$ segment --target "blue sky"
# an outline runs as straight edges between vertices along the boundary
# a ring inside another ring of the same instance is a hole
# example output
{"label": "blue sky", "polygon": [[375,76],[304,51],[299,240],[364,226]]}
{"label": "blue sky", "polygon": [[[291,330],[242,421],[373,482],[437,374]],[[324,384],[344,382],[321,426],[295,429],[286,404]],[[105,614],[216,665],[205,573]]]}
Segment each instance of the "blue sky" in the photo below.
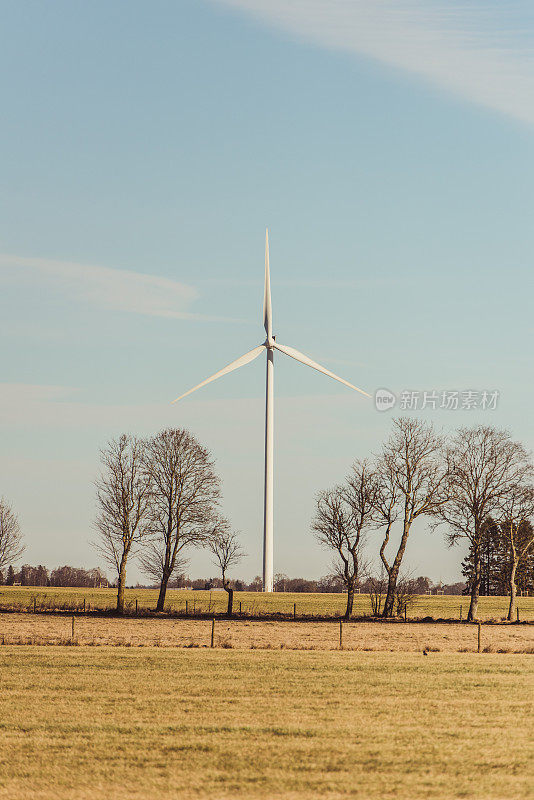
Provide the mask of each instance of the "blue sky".
{"label": "blue sky", "polygon": [[[214,454],[224,484],[224,509],[242,536],[248,556],[240,572],[250,577],[260,572],[264,365],[258,361],[171,407],[170,400],[261,341],[264,227],[270,228],[274,329],[278,337],[366,390],[499,390],[497,410],[427,411],[424,415],[445,431],[482,421],[508,429],[532,449],[532,290],[534,170],[534,15],[530,2],[455,3],[372,0],[220,0],[216,2],[17,2],[3,2],[0,41],[2,116],[0,291],[1,378],[0,389],[0,490],[18,511],[27,541],[27,562],[94,564],[99,560],[90,546],[99,446],[123,431],[144,435],[169,425],[189,427]],[[316,577],[329,571],[330,557],[315,544],[309,531],[316,492],[343,479],[353,460],[377,451],[390,426],[392,416],[318,374],[279,356],[276,365],[275,571]],[[422,524],[417,526],[406,557],[411,568],[435,579],[456,580],[463,549],[449,549]],[[191,556],[191,574],[214,572],[205,553]],[[130,580],[142,577],[132,564]]]}

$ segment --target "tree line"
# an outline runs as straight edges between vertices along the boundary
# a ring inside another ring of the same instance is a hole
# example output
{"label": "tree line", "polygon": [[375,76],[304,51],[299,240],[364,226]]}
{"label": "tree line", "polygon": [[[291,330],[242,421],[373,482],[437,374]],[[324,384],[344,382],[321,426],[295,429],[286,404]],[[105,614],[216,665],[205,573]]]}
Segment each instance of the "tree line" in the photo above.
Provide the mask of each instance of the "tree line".
{"label": "tree line", "polygon": [[[0,570],[0,586],[57,587],[86,588],[117,588],[117,581],[111,583],[100,568],[88,569],[67,565],[50,570],[42,565],[34,566],[25,564],[16,572],[11,564],[7,570]],[[303,577],[291,577],[279,572],[274,578],[274,591],[281,593],[344,593],[346,588],[342,580],[336,575],[328,574],[318,579],[311,579]],[[414,595],[434,594],[463,595],[468,589],[468,584],[460,581],[452,584],[434,583],[427,575],[408,580]],[[191,578],[184,573],[180,573],[169,581],[168,588],[199,590],[224,589],[223,582],[219,576]],[[258,574],[250,582],[240,578],[234,578],[229,581],[232,590],[240,592],[262,592],[262,578]],[[368,577],[358,582],[357,591],[364,594],[368,594],[376,590],[376,578]],[[504,594],[498,583],[487,591],[483,580],[480,594]],[[140,589],[158,589],[159,585],[151,582],[128,587]]]}
{"label": "tree line", "polygon": [[[459,429],[450,439],[438,433],[431,424],[414,418],[393,419],[393,431],[378,454],[370,459],[356,461],[344,482],[318,495],[312,529],[319,542],[336,554],[332,578],[342,583],[347,593],[346,617],[352,614],[355,590],[360,580],[371,580],[377,600],[377,612],[386,618],[398,613],[401,600],[414,591],[413,582],[400,572],[413,525],[420,518],[428,519],[432,531],[441,526],[451,547],[464,539],[469,545],[469,620],[475,619],[483,578],[484,548],[490,528],[499,540],[510,599],[508,618],[514,614],[518,575],[525,571],[534,543],[531,520],[534,512],[533,466],[529,453],[506,432],[485,425]],[[100,551],[118,573],[117,611],[123,610],[127,560],[136,548],[144,571],[159,582],[158,610],[163,610],[168,581],[183,569],[183,553],[192,546],[208,547],[220,570],[222,584],[229,596],[228,610],[231,614],[233,585],[227,574],[243,555],[236,535],[219,511],[220,485],[209,453],[187,430],[168,429],[145,441],[123,435],[102,451],[103,472],[98,484]],[[365,554],[375,541],[383,576],[372,576]]]}
{"label": "tree line", "polygon": [[[342,593],[346,592],[346,586],[342,578],[334,572],[326,575],[316,581],[304,578],[290,578],[284,574],[276,574],[274,580],[274,588],[276,592],[306,593]],[[420,576],[408,579],[414,595],[420,595],[434,593],[441,593],[453,595],[461,595],[467,590],[467,584],[463,582],[456,582],[451,584],[435,583],[427,576]],[[356,591],[366,594],[370,593],[376,589],[376,577],[368,575],[360,578],[355,587]],[[261,577],[256,578],[261,588]]]}
{"label": "tree line", "polygon": [[98,512],[96,523],[97,537],[95,547],[117,575],[117,613],[124,613],[124,597],[128,561],[135,554],[145,574],[157,581],[159,588],[156,610],[163,611],[168,583],[184,569],[184,551],[193,547],[203,547],[208,549],[220,571],[222,584],[228,595],[228,614],[232,614],[234,589],[228,573],[244,555],[235,532],[220,511],[220,483],[210,454],[191,433],[183,429],[167,429],[146,440],[124,434],[110,442],[101,452],[102,473],[96,483]]}
{"label": "tree line", "polygon": [[[347,592],[346,617],[351,616],[356,588],[364,586],[375,597],[376,613],[388,618],[398,613],[408,596],[421,592],[414,581],[403,573],[405,553],[414,522],[425,517],[432,532],[441,527],[450,546],[466,541],[469,551],[462,568],[470,596],[468,621],[476,618],[479,595],[499,591],[510,595],[508,618],[513,619],[517,592],[534,586],[534,496],[532,459],[521,443],[514,441],[508,433],[486,425],[460,429],[449,438],[437,432],[431,424],[414,418],[393,419],[391,434],[374,457],[355,461],[348,476],[338,485],[318,493],[311,531],[320,543],[335,555],[332,572],[311,590],[340,586]],[[163,611],[167,588],[182,580],[187,553],[196,546],[208,549],[219,572],[221,585],[228,594],[228,614],[232,613],[234,588],[253,588],[231,580],[229,574],[244,556],[238,536],[220,510],[220,484],[211,455],[188,430],[168,428],[146,439],[124,434],[110,441],[100,452],[101,472],[96,482],[97,507],[95,547],[116,573],[117,612],[124,613],[127,566],[135,556],[144,572],[158,587],[157,610]],[[23,550],[19,521],[6,500],[0,500],[0,571],[19,558]],[[46,577],[51,581],[80,581],[63,566]],[[24,568],[38,571],[30,578],[43,585],[45,567]],[[374,550],[381,571],[374,575],[368,555]],[[276,590],[283,590],[290,578],[277,575]]]}
{"label": "tree line", "polygon": [[32,566],[24,563],[19,571],[15,571],[11,564],[5,572],[0,568],[0,585],[10,586],[15,585],[41,587],[68,587],[91,588],[101,588],[109,586],[109,582],[103,572],[98,568],[88,569],[78,568],[66,565],[49,571],[44,565]]}
{"label": "tree line", "polygon": [[[418,518],[427,518],[431,531],[441,527],[450,546],[466,541],[469,548],[464,573],[468,579],[470,602],[467,620],[475,620],[482,585],[485,548],[489,540],[497,542],[509,600],[508,619],[512,619],[515,609],[518,575],[527,575],[534,545],[534,494],[532,461],[522,444],[513,440],[509,433],[487,426],[460,429],[449,438],[438,433],[431,424],[414,418],[393,419],[393,431],[378,454],[371,459],[355,462],[345,481],[332,489],[321,492],[317,498],[313,530],[320,543],[335,553],[334,570],[347,588],[346,617],[351,616],[355,587],[362,574],[369,575],[369,563],[365,560],[366,546],[375,543],[386,586],[382,605],[382,587],[377,600],[377,612],[389,618],[399,611],[402,596],[410,591],[401,569],[412,526]],[[377,590],[383,581],[376,577]]]}
{"label": "tree line", "polygon": [[[328,574],[318,579],[311,579],[303,577],[290,577],[282,572],[274,575],[274,591],[281,593],[344,593],[346,588],[342,580],[336,574]],[[461,581],[450,584],[434,583],[428,576],[419,576],[409,580],[414,595],[442,593],[452,595],[463,595],[467,590],[467,584]],[[184,574],[180,574],[169,582],[168,588],[176,588],[198,590],[220,589],[224,588],[221,578],[215,577],[191,578]],[[258,575],[248,582],[240,578],[235,578],[230,581],[234,591],[253,592],[262,592],[262,578]],[[376,579],[372,577],[366,577],[358,582],[356,589],[359,593],[368,594],[376,588]],[[141,588],[155,588],[152,584]]]}

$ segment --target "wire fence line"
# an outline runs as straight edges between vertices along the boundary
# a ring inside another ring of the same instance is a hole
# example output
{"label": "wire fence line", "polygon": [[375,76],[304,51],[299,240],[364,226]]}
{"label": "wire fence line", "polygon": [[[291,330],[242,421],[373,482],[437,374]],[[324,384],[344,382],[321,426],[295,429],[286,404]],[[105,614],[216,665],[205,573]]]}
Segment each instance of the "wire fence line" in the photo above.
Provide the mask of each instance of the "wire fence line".
{"label": "wire fence line", "polygon": [[[8,587],[0,587],[0,613],[14,612],[39,614],[54,613],[97,615],[114,615],[116,596],[112,590],[40,589],[36,587]],[[341,594],[301,594],[236,592],[234,596],[234,616],[241,619],[320,620],[325,621],[342,618],[345,612],[345,596]],[[170,590],[164,612],[156,612],[157,591],[129,589],[126,594],[125,617],[152,615],[201,619],[212,616],[221,617],[226,616],[227,604],[226,593],[222,591],[204,591]],[[418,595],[408,601],[397,619],[418,621],[451,620],[464,621],[467,612],[468,598],[455,595]],[[501,622],[507,613],[508,597],[480,597],[479,618],[485,621]],[[354,600],[353,619],[376,620],[371,596],[359,593]],[[534,597],[519,597],[515,622],[534,622]]]}
{"label": "wire fence line", "polygon": [[445,625],[434,623],[421,624],[415,623],[369,625],[359,621],[331,620],[327,622],[305,621],[301,622],[273,620],[208,618],[127,618],[120,620],[114,618],[68,615],[36,615],[23,613],[0,617],[0,646],[28,645],[32,646],[135,647],[308,650],[413,651],[427,655],[438,652],[455,652],[534,653],[534,644],[531,625],[498,625],[487,623],[452,623]]}

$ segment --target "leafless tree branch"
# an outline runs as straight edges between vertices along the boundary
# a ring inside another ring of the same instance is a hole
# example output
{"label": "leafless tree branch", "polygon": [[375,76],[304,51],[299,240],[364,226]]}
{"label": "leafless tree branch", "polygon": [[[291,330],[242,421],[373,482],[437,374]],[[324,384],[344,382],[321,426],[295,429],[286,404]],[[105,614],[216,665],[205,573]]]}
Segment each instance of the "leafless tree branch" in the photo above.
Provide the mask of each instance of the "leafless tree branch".
{"label": "leafless tree branch", "polygon": [[168,582],[181,567],[180,560],[183,549],[204,543],[213,524],[220,495],[219,483],[210,454],[191,433],[183,429],[166,429],[151,438],[145,445],[145,463],[151,482],[147,526],[151,535],[147,540],[140,556],[140,562],[144,572],[160,582],[157,610],[163,611]]}
{"label": "leafless tree branch", "polygon": [[20,557],[24,550],[20,525],[17,517],[7,500],[1,497],[0,502],[0,570],[9,564],[15,563]]}
{"label": "leafless tree branch", "polygon": [[240,545],[237,532],[231,530],[229,524],[225,519],[221,518],[214,524],[210,534],[207,539],[207,546],[213,556],[214,563],[218,566],[221,572],[223,587],[228,594],[228,599],[227,612],[228,616],[232,616],[233,612],[233,595],[234,591],[231,582],[228,577],[228,572],[241,561],[245,554]]}
{"label": "leafless tree branch", "polygon": [[102,473],[96,483],[99,512],[96,521],[98,540],[93,544],[107,562],[116,570],[118,577],[117,611],[123,614],[127,560],[147,534],[147,513],[150,495],[150,476],[145,467],[144,450],[143,441],[124,434],[116,440],[111,440],[101,452]]}
{"label": "leafless tree branch", "polygon": [[[435,432],[432,425],[414,418],[398,418],[393,421],[393,432],[383,448],[376,465],[377,488],[374,506],[376,524],[384,531],[380,551],[380,557],[388,578],[388,587],[383,609],[383,617],[393,616],[397,583],[412,524],[421,515],[435,517],[447,500],[447,474],[443,457],[444,439]],[[399,519],[402,525],[399,545],[391,562],[386,553],[395,524]]]}

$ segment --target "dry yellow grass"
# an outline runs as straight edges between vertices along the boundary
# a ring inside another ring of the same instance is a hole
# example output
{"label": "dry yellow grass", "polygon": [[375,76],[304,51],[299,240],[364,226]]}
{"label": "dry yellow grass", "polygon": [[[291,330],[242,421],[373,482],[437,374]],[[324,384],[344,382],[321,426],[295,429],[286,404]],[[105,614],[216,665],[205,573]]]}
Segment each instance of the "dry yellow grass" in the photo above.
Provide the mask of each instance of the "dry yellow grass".
{"label": "dry yellow grass", "polygon": [[[75,643],[79,645],[92,645],[186,647],[207,647],[211,639],[211,621],[158,618],[113,618],[80,616],[75,618]],[[472,651],[477,649],[477,625],[464,624],[353,622],[343,624],[343,646],[347,649],[377,651],[400,651],[411,652],[431,648],[444,652]],[[287,622],[240,620],[217,620],[215,624],[215,646],[239,649],[271,648],[332,650],[339,647],[339,622]],[[0,643],[69,644],[72,632],[72,617],[68,615],[13,614],[0,614]],[[482,625],[482,647],[494,651],[525,652],[534,650],[534,625]]]}
{"label": "dry yellow grass", "polygon": [[532,703],[534,658],[522,655],[419,653],[311,652],[96,648],[2,647],[0,651],[2,690],[0,697],[0,797],[11,800],[172,800],[239,799],[249,800],[335,800],[348,797],[364,800],[505,800],[524,800],[532,794]]}

